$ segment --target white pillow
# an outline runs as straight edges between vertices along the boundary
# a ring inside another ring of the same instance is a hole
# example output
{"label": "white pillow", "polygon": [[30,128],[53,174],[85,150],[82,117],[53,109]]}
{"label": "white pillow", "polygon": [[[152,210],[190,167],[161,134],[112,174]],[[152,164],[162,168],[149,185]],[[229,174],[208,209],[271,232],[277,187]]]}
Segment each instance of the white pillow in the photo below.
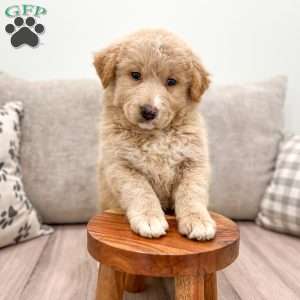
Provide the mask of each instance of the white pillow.
{"label": "white pillow", "polygon": [[0,247],[27,240],[35,237],[53,232],[52,228],[41,224],[38,218],[37,213],[26,196],[21,178],[21,168],[19,159],[20,137],[20,121],[23,111],[23,107],[21,102],[9,102],[0,108]]}

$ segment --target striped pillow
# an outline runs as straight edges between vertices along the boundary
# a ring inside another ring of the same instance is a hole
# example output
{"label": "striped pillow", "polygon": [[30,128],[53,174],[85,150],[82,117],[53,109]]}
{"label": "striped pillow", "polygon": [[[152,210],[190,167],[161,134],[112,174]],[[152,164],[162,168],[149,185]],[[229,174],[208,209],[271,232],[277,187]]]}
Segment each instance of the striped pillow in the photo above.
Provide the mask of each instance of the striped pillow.
{"label": "striped pillow", "polygon": [[281,143],[280,150],[276,163],[276,167],[272,181],[267,189],[261,204],[261,208],[256,220],[257,224],[272,230],[295,235],[300,236],[300,135],[290,135]]}

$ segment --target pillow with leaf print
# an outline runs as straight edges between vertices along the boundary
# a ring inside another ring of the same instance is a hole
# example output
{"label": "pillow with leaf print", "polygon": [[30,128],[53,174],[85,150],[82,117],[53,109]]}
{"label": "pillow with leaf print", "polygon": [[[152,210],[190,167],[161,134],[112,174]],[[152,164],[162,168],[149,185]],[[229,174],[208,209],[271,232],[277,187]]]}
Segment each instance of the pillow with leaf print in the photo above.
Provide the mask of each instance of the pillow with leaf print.
{"label": "pillow with leaf print", "polygon": [[21,102],[9,102],[0,108],[0,247],[2,247],[30,239],[53,232],[53,228],[41,224],[36,211],[32,206],[24,191],[21,174],[21,169],[19,157],[20,139],[21,134],[20,129],[20,122],[23,112],[23,106]]}

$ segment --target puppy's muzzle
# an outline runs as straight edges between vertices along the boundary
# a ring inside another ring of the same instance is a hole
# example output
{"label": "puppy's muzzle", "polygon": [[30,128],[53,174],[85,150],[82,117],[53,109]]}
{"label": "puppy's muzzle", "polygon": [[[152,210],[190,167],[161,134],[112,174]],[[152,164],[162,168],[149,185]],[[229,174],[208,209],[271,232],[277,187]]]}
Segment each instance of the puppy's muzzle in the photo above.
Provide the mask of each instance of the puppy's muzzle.
{"label": "puppy's muzzle", "polygon": [[156,118],[158,114],[158,109],[156,107],[147,104],[140,107],[140,111],[141,115],[142,116],[144,120],[148,121],[152,120]]}

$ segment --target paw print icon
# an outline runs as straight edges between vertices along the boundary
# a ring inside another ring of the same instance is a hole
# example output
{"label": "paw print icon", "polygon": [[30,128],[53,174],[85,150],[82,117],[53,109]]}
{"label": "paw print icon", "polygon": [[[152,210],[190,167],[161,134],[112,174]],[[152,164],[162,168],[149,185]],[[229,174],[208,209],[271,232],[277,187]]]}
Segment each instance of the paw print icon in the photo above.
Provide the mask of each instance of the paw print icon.
{"label": "paw print icon", "polygon": [[44,25],[40,24],[41,23],[36,24],[36,20],[32,17],[27,17],[25,21],[22,17],[16,17],[14,20],[14,24],[7,24],[5,28],[5,31],[9,34],[11,34],[11,42],[12,46],[16,48],[24,44],[27,44],[28,46],[35,47],[39,44],[39,35],[43,33],[45,30]]}

